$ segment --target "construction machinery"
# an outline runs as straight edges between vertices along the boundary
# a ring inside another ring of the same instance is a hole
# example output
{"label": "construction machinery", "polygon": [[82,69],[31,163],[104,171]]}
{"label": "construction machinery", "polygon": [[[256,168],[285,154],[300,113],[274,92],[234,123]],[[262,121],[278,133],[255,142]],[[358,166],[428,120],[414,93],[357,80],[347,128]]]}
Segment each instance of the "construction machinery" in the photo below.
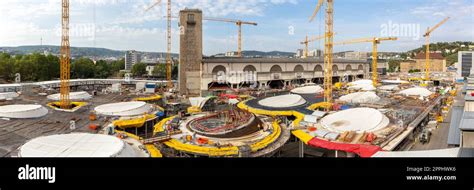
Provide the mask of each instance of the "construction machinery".
{"label": "construction machinery", "polygon": [[334,45],[344,45],[358,43],[365,43],[369,42],[373,44],[372,61],[372,77],[373,85],[377,87],[378,79],[378,70],[377,72],[378,64],[378,44],[379,44],[383,41],[394,41],[399,39],[396,37],[386,37],[380,38],[374,37],[372,38],[364,38],[351,40],[340,42],[334,43]]}
{"label": "construction machinery", "polygon": [[203,18],[203,20],[216,21],[220,22],[224,22],[235,23],[238,27],[238,44],[237,57],[242,57],[242,25],[252,25],[257,26],[258,24],[254,22],[250,22],[246,21],[229,19],[217,18]]}
{"label": "construction machinery", "polygon": [[[171,26],[172,13],[171,10],[171,0],[167,0],[167,46],[166,65],[166,77],[168,90],[173,88],[172,75],[172,58],[171,53],[172,45]],[[163,1],[159,0],[156,0],[156,2],[145,10],[145,12],[147,12],[158,5]]]}
{"label": "construction machinery", "polygon": [[325,35],[318,36],[310,38],[307,36],[309,35],[307,35],[305,40],[301,42],[300,43],[300,44],[305,45],[304,53],[303,57],[306,58],[308,57],[309,47],[309,43],[317,41],[325,38]]}
{"label": "construction machinery", "polygon": [[325,101],[332,103],[333,99],[332,94],[332,83],[333,73],[332,69],[333,65],[333,46],[334,30],[333,32],[334,24],[333,20],[334,12],[334,0],[318,0],[317,6],[310,19],[311,23],[317,15],[322,5],[326,2],[327,4],[325,19],[325,40],[324,63],[324,93]]}
{"label": "construction machinery", "polygon": [[430,61],[430,37],[431,33],[446,22],[451,17],[447,17],[439,23],[433,27],[431,28],[428,27],[427,31],[424,35],[423,37],[426,37],[426,57],[425,74],[425,81],[429,81],[430,79],[430,66],[431,68]]}
{"label": "construction machinery", "polygon": [[62,109],[69,109],[72,107],[69,95],[70,95],[70,58],[71,54],[70,50],[69,31],[69,7],[70,3],[69,0],[62,0],[62,36],[61,40],[60,59],[60,103],[59,107]]}

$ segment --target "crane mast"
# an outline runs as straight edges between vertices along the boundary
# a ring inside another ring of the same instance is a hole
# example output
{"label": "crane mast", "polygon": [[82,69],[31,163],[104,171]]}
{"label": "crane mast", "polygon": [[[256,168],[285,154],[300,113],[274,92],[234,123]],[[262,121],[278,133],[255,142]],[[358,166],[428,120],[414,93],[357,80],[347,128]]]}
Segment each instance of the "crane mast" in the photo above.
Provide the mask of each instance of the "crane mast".
{"label": "crane mast", "polygon": [[383,41],[394,41],[399,39],[396,37],[385,37],[381,38],[373,37],[371,38],[365,38],[357,39],[334,43],[334,45],[343,45],[359,43],[368,43],[366,42],[372,43],[373,50],[372,51],[372,77],[373,85],[377,87],[378,79],[378,74],[377,70],[378,66],[378,44],[379,44]]}
{"label": "crane mast", "polygon": [[62,0],[62,36],[61,40],[60,59],[60,108],[65,109],[71,109],[71,103],[69,95],[70,95],[70,54],[69,27],[69,7],[70,3],[69,0]]}
{"label": "crane mast", "polygon": [[426,37],[426,55],[425,72],[425,79],[426,81],[430,80],[430,71],[431,67],[430,58],[430,37],[432,32],[442,25],[448,20],[451,18],[449,17],[446,18],[432,28],[428,28],[426,34],[425,32],[424,37]]}
{"label": "crane mast", "polygon": [[[167,0],[167,17],[166,15],[167,23],[167,45],[166,64],[166,74],[167,86],[170,90],[174,85],[172,81],[172,58],[171,54],[172,48],[172,36],[171,31],[172,33],[171,27],[172,11],[172,7],[171,0]],[[162,0],[155,0],[157,1],[146,9],[145,8],[145,12],[147,12],[162,2]]]}
{"label": "crane mast", "polygon": [[332,85],[333,71],[332,69],[333,65],[333,50],[334,28],[334,24],[333,20],[334,12],[334,0],[319,0],[317,6],[310,19],[310,22],[312,22],[316,16],[324,2],[327,2],[327,5],[325,17],[325,39],[324,62],[324,97],[326,102],[333,102],[332,92],[333,84]]}

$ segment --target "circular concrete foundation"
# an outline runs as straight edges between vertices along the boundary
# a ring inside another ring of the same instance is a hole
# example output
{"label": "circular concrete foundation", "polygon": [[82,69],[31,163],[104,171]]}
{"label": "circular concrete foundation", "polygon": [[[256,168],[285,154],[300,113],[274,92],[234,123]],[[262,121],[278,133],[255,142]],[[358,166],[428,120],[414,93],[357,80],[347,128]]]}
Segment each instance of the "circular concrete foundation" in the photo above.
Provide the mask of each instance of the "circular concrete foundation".
{"label": "circular concrete foundation", "polygon": [[23,119],[32,118],[37,118],[45,116],[48,112],[46,108],[41,105],[7,105],[5,106],[0,106],[0,117],[9,118]]}
{"label": "circular concrete foundation", "polygon": [[388,117],[387,117],[379,111],[375,109],[369,108],[355,108],[334,113],[323,118],[320,123],[325,128],[329,130],[334,132],[343,133],[347,131],[354,131],[359,133],[364,132],[373,132],[384,128],[388,126],[390,121]]}
{"label": "circular concrete foundation", "polygon": [[152,109],[151,105],[146,103],[146,102],[135,101],[133,102],[124,102],[108,104],[102,105],[95,108],[95,112],[100,115],[111,116],[121,116],[119,117],[135,116],[144,115],[145,113],[149,113]]}
{"label": "circular concrete foundation", "polygon": [[[70,100],[77,101],[88,100],[92,98],[92,94],[91,96],[89,93],[82,91],[80,92],[71,92],[69,96]],[[49,100],[58,101],[60,100],[60,94],[58,93],[59,94],[54,94],[50,95],[47,97]]]}
{"label": "circular concrete foundation", "polygon": [[97,134],[75,133],[73,134],[69,134],[46,136],[34,139],[26,143],[20,147],[18,155],[21,157],[131,157],[136,156],[136,154],[131,147],[116,137],[112,136]]}
{"label": "circular concrete foundation", "polygon": [[292,94],[290,95],[284,95],[271,97],[260,100],[258,103],[259,104],[263,106],[275,108],[285,108],[299,106],[303,105],[307,102],[306,101],[303,97],[299,95]]}

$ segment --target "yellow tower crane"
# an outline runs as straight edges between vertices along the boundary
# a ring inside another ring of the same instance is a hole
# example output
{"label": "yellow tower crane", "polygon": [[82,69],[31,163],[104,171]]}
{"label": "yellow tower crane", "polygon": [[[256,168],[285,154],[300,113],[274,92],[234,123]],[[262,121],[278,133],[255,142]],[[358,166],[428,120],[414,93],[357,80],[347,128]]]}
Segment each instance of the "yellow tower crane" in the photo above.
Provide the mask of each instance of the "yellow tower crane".
{"label": "yellow tower crane", "polygon": [[332,103],[333,99],[332,88],[333,88],[332,84],[333,70],[332,72],[333,62],[333,46],[334,30],[333,32],[334,26],[333,20],[334,12],[334,0],[318,0],[317,6],[310,19],[311,23],[317,15],[322,5],[326,2],[327,4],[325,19],[325,40],[324,63],[324,93],[325,101]]}
{"label": "yellow tower crane", "polygon": [[430,62],[430,37],[431,33],[446,22],[451,17],[447,17],[435,26],[431,28],[428,27],[427,31],[424,35],[423,37],[426,37],[426,56],[425,73],[425,81],[429,81],[430,79],[430,71],[431,67]]}
{"label": "yellow tower crane", "polygon": [[62,109],[70,109],[72,106],[69,95],[70,95],[70,57],[71,53],[70,52],[69,29],[69,7],[70,3],[69,0],[62,0],[62,36],[61,40],[60,59],[60,103],[59,107]]}
{"label": "yellow tower crane", "polygon": [[[171,0],[167,0],[167,46],[166,65],[166,79],[168,84],[167,85],[169,89],[173,88],[172,75],[172,55],[171,57],[172,43],[171,24],[172,13],[171,10]],[[156,2],[145,10],[145,12],[147,12],[158,5],[163,1],[159,0],[156,0]]]}
{"label": "yellow tower crane", "polygon": [[394,41],[399,39],[395,37],[386,37],[380,38],[374,37],[372,38],[365,38],[357,39],[346,41],[334,43],[334,45],[344,45],[358,43],[365,43],[369,42],[373,44],[372,61],[372,77],[373,85],[377,87],[378,79],[378,74],[377,70],[378,66],[378,44],[379,44],[383,41]]}
{"label": "yellow tower crane", "polygon": [[325,35],[320,35],[322,36],[318,36],[310,38],[307,35],[304,41],[300,42],[300,44],[305,45],[304,53],[303,57],[306,58],[308,57],[309,47],[309,43],[320,40],[325,38]]}
{"label": "yellow tower crane", "polygon": [[246,21],[229,19],[217,18],[203,18],[203,20],[216,21],[220,22],[224,22],[235,23],[238,27],[238,46],[237,55],[238,57],[242,57],[242,25],[252,25],[256,26],[259,25],[255,22],[250,22]]}

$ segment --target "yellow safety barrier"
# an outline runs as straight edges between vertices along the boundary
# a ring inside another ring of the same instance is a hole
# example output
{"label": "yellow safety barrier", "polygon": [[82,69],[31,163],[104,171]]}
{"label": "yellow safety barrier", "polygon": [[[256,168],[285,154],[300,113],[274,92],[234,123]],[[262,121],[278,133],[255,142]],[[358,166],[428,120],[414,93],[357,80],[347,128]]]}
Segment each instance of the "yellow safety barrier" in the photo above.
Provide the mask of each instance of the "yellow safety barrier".
{"label": "yellow safety barrier", "polygon": [[278,122],[273,122],[272,124],[273,130],[272,134],[266,137],[261,141],[255,143],[251,145],[251,148],[252,152],[255,152],[262,149],[266,147],[277,140],[279,137],[281,133],[281,129]]}
{"label": "yellow safety barrier", "polygon": [[318,102],[320,103],[316,103],[311,105],[306,109],[313,110],[315,110],[320,108],[329,109],[331,108],[333,104],[329,102]]}
{"label": "yellow safety barrier", "polygon": [[[160,151],[153,145],[149,144],[150,145],[145,145],[146,150],[148,151],[151,157],[156,158],[161,158],[163,157]],[[116,130],[117,134],[118,133],[126,134],[127,136],[136,140],[139,141],[141,140],[141,138],[135,135],[124,131]]]}
{"label": "yellow safety barrier", "polygon": [[165,110],[165,109],[159,106],[155,106],[162,112],[166,111]]}
{"label": "yellow safety barrier", "polygon": [[313,137],[307,133],[301,130],[296,130],[292,132],[292,134],[306,144],[310,141]]}
{"label": "yellow safety barrier", "polygon": [[235,156],[238,155],[239,151],[238,147],[234,146],[224,147],[219,148],[217,147],[207,147],[195,145],[187,144],[181,142],[175,139],[172,139],[163,143],[166,145],[174,149],[181,151],[199,154],[203,155],[207,155],[213,157],[231,156]]}
{"label": "yellow safety barrier", "polygon": [[291,111],[275,111],[263,110],[249,107],[249,106],[245,104],[246,102],[246,101],[238,103],[238,106],[240,109],[249,111],[250,112],[256,114],[274,116],[292,116],[296,117],[296,118],[293,124],[295,125],[293,126],[299,126],[299,124],[304,118],[304,114],[301,113],[293,110]]}
{"label": "yellow safety barrier", "polygon": [[167,122],[175,118],[177,116],[171,116],[173,117],[169,117],[162,120],[154,126],[153,136],[154,135],[155,135],[160,132],[163,132],[164,130],[163,126],[167,123],[165,122]]}
{"label": "yellow safety barrier", "polygon": [[[239,154],[239,150],[237,146],[219,147],[209,147],[189,144],[183,143],[176,139],[172,139],[163,143],[166,144],[165,145],[176,150],[215,157],[230,156],[236,156]],[[266,137],[262,140],[251,145],[252,152],[260,150],[266,147],[277,140],[281,134],[281,129],[277,121],[272,123],[273,130],[272,134]],[[248,107],[244,104],[240,104],[239,107],[243,110],[242,106],[247,109],[252,109],[252,113],[259,112],[256,114],[269,115],[282,115],[282,113],[289,116],[293,116],[294,115],[301,120],[303,114],[297,112],[291,111],[279,112],[269,111],[254,109]],[[164,119],[157,124],[154,129],[154,134],[164,131],[163,127],[165,123],[174,118],[176,116]]]}
{"label": "yellow safety barrier", "polygon": [[187,111],[189,114],[198,113],[202,112],[201,108],[197,106],[190,106],[192,107],[188,107]]}
{"label": "yellow safety barrier", "polygon": [[135,98],[134,101],[146,101],[144,102],[153,101],[157,101],[163,98],[161,97],[163,96],[157,95],[153,95],[155,96],[143,97],[139,98]]}
{"label": "yellow safety barrier", "polygon": [[162,158],[163,156],[159,150],[153,145],[151,144],[147,144],[149,145],[145,145],[145,147],[150,154],[151,157],[154,158]]}
{"label": "yellow safety barrier", "polygon": [[120,128],[124,129],[129,128],[138,128],[143,126],[147,120],[155,119],[156,117],[156,115],[152,114],[146,114],[148,115],[139,118],[133,119],[119,120],[113,121],[113,125]]}
{"label": "yellow safety barrier", "polygon": [[[85,102],[71,102],[71,106],[72,105],[76,108],[85,106],[89,103]],[[49,107],[54,109],[59,108],[55,106],[60,105],[60,102],[51,102],[47,104],[48,106]]]}

